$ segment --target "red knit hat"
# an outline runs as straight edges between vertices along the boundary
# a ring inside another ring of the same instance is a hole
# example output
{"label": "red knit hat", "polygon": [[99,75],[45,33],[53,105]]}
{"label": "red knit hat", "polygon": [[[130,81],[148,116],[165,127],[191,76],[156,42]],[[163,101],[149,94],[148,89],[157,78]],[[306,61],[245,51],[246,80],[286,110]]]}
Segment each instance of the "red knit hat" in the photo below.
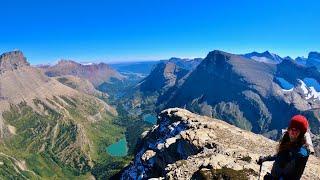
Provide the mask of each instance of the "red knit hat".
{"label": "red knit hat", "polygon": [[307,130],[309,125],[308,126],[308,122],[305,116],[301,115],[296,115],[292,117],[290,122],[289,125],[289,129],[292,128],[294,128],[299,129],[302,134],[305,134]]}

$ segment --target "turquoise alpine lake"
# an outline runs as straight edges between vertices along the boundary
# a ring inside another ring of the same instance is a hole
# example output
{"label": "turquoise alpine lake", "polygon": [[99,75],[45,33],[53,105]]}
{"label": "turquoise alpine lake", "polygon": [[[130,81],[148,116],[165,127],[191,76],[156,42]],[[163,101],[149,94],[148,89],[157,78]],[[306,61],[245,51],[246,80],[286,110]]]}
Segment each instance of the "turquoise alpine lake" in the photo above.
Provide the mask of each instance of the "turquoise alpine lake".
{"label": "turquoise alpine lake", "polygon": [[303,80],[305,84],[309,87],[314,87],[316,91],[318,91],[319,93],[320,89],[320,85],[316,79],[312,78],[304,78]]}
{"label": "turquoise alpine lake", "polygon": [[107,150],[108,153],[112,156],[122,157],[127,155],[128,151],[128,148],[126,138],[123,138],[121,139],[117,142],[108,146],[106,150]]}
{"label": "turquoise alpine lake", "polygon": [[280,83],[281,88],[285,89],[286,90],[290,90],[295,87],[293,86],[295,85],[293,85],[289,82],[285,80],[285,79],[280,77],[276,77],[276,78]]}
{"label": "turquoise alpine lake", "polygon": [[154,125],[157,123],[157,117],[155,115],[151,114],[147,114],[143,116],[143,120],[146,122],[150,123]]}

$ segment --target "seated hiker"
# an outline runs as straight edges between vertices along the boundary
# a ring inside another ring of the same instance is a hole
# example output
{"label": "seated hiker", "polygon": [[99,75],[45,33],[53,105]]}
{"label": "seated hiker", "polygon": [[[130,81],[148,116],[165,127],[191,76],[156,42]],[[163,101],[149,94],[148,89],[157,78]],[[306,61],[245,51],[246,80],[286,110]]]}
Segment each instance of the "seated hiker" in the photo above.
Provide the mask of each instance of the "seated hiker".
{"label": "seated hiker", "polygon": [[294,115],[291,119],[287,130],[281,140],[278,149],[277,154],[273,156],[260,157],[257,163],[261,165],[264,161],[275,161],[272,168],[271,173],[272,174],[268,173],[264,178],[265,179],[293,180],[299,180],[302,175],[308,159],[310,152],[308,145],[306,141],[305,134],[308,129],[308,121],[304,116],[300,115]]}

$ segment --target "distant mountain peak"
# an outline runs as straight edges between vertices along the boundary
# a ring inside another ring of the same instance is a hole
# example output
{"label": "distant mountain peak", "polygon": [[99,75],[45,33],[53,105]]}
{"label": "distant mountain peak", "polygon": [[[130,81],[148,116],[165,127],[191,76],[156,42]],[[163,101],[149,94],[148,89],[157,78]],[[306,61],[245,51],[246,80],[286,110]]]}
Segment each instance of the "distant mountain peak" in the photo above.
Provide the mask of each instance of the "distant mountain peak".
{"label": "distant mountain peak", "polygon": [[287,56],[282,59],[285,59],[293,61],[293,59],[289,56]]}
{"label": "distant mountain peak", "polygon": [[306,58],[302,56],[300,57],[295,58],[295,62],[298,64],[302,65],[306,65],[307,61],[307,58]]}
{"label": "distant mountain peak", "polygon": [[315,58],[320,59],[320,53],[315,51],[313,51],[308,54],[308,58]]}
{"label": "distant mountain peak", "polygon": [[251,53],[244,54],[243,56],[260,62],[271,63],[275,64],[279,63],[283,60],[279,55],[272,53],[267,50],[261,53],[255,51]]}
{"label": "distant mountain peak", "polygon": [[69,75],[71,75],[89,80],[92,84],[96,87],[101,84],[110,80],[110,78],[114,78],[120,80],[121,80],[125,77],[120,74],[120,73],[114,70],[108,65],[104,63],[94,64],[96,63],[90,64],[88,64],[84,65],[75,61],[62,59],[56,65],[45,68],[45,74],[50,77]]}
{"label": "distant mountain peak", "polygon": [[78,63],[72,60],[62,59],[58,61],[57,65],[65,65],[69,64],[72,65],[70,64],[75,65],[80,65],[80,63]]}
{"label": "distant mountain peak", "polygon": [[75,67],[80,66],[78,67],[82,66],[99,68],[111,68],[105,63],[101,62],[97,64],[98,63],[80,63],[73,60],[62,59],[55,65],[60,66],[77,66]]}
{"label": "distant mountain peak", "polygon": [[170,62],[162,62],[156,65],[148,77],[144,79],[145,80],[141,82],[140,87],[142,91],[147,92],[155,91],[160,90],[163,88],[168,88],[174,86],[176,82],[188,73],[188,70],[185,69],[172,62],[168,61]]}
{"label": "distant mountain peak", "polygon": [[296,64],[293,59],[289,58],[284,58],[282,62],[278,64],[281,65],[285,65],[283,64],[290,65],[296,66]]}
{"label": "distant mountain peak", "polygon": [[181,60],[181,58],[175,57],[171,57],[169,60],[169,61],[180,60]]}
{"label": "distant mountain peak", "polygon": [[219,50],[215,50],[210,52],[209,53],[205,59],[209,59],[211,61],[227,61],[229,56],[233,55],[226,52]]}
{"label": "distant mountain peak", "polygon": [[214,54],[221,54],[225,55],[228,54],[228,53],[221,50],[214,50],[208,53],[210,54],[207,55]]}
{"label": "distant mountain peak", "polygon": [[200,61],[203,59],[201,58],[184,58],[172,57],[167,61],[171,62],[175,62],[174,63],[181,61],[181,62],[196,61]]}
{"label": "distant mountain peak", "polygon": [[22,52],[18,50],[14,50],[16,51],[7,52],[0,55],[0,72],[3,72],[7,70],[13,70],[19,68],[17,67],[28,66],[30,65],[27,61]]}
{"label": "distant mountain peak", "polygon": [[273,53],[272,53],[267,50],[261,53],[255,52],[258,54],[269,56],[272,56]]}

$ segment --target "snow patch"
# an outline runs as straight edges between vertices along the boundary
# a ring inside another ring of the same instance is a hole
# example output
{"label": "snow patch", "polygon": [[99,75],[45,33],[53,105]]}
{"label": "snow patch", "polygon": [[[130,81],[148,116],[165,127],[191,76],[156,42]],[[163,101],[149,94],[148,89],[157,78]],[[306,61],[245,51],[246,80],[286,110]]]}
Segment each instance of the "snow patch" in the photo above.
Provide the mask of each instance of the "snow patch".
{"label": "snow patch", "polygon": [[310,95],[312,98],[319,99],[320,99],[319,96],[320,98],[320,92],[317,92],[314,87],[310,87],[311,93],[310,91]]}
{"label": "snow patch", "polygon": [[303,91],[304,94],[308,94],[308,92],[309,92],[305,83],[303,82],[305,81],[299,80],[298,80],[300,83],[301,84],[300,87]]}
{"label": "snow patch", "polygon": [[312,98],[313,99],[319,99],[320,101],[320,92],[319,92],[312,86],[308,87],[304,81],[300,80],[298,80],[300,83],[300,88],[302,89],[305,96],[305,100],[306,98],[307,100]]}
{"label": "snow patch", "polygon": [[253,59],[257,61],[262,62],[269,63],[273,61],[265,57],[252,56],[254,57],[251,57],[251,59]]}
{"label": "snow patch", "polygon": [[282,91],[287,92],[293,91],[294,88],[289,89],[288,90],[286,89],[281,89]]}
{"label": "snow patch", "polygon": [[87,65],[93,65],[95,63],[90,62],[88,63],[81,63],[81,64],[86,66]]}

